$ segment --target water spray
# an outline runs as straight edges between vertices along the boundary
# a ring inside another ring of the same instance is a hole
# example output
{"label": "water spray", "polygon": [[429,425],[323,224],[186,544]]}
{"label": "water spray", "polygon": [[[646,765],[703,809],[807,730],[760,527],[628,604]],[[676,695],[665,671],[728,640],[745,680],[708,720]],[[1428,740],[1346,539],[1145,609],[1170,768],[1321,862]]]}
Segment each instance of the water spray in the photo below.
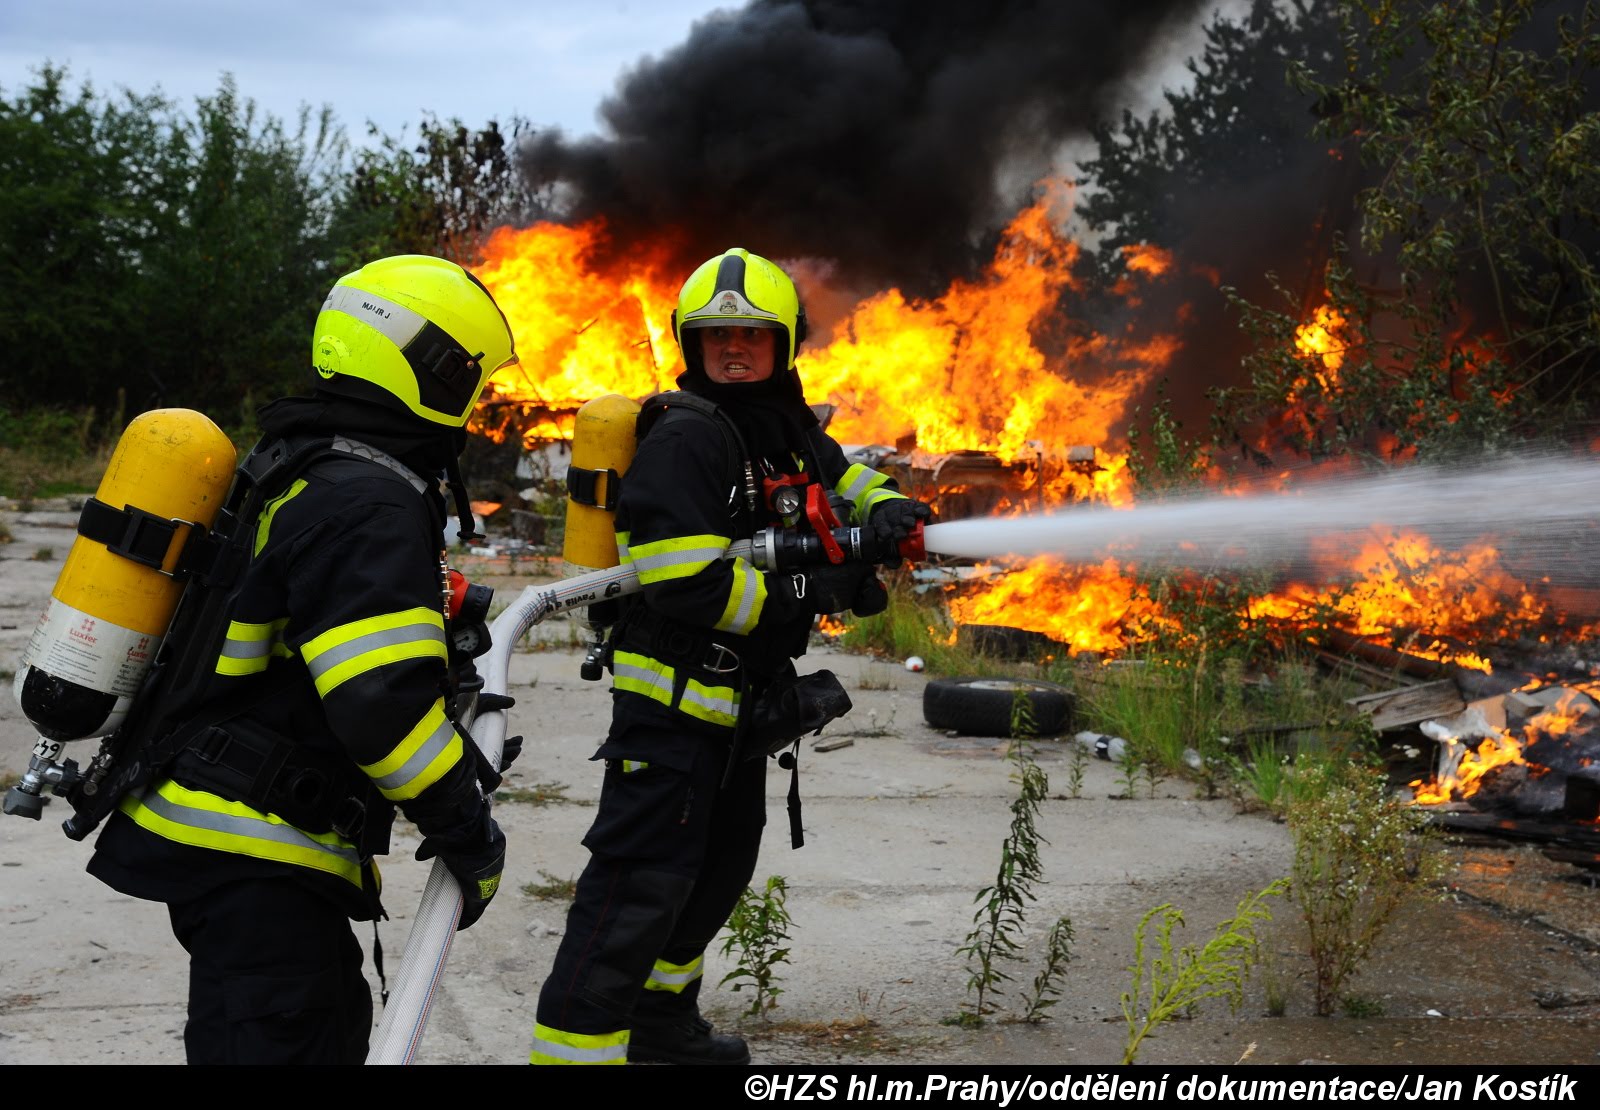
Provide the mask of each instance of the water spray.
{"label": "water spray", "polygon": [[1373,526],[1418,529],[1441,548],[1459,548],[1492,533],[1498,548],[1538,562],[1544,570],[1597,566],[1596,548],[1580,541],[1600,536],[1600,459],[1535,456],[1469,468],[1412,467],[1382,474],[1328,479],[1279,493],[1189,495],[1125,508],[1081,508],[1028,516],[968,520],[927,525],[923,539],[927,552],[966,559],[1049,556],[1068,562],[1098,561],[1108,555],[1145,565],[1209,569],[1271,566],[1303,554],[1311,538],[1369,540]]}

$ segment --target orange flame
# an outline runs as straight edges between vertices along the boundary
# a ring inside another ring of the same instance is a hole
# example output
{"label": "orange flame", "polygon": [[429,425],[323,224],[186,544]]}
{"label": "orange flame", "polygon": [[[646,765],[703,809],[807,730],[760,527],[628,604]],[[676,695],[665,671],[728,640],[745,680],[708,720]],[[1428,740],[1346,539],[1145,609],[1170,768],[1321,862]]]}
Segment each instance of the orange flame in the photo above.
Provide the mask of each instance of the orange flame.
{"label": "orange flame", "polygon": [[[986,270],[925,300],[889,288],[861,299],[834,285],[828,267],[805,260],[788,263],[809,305],[843,304],[832,321],[812,320],[817,335],[797,362],[809,401],[837,405],[829,431],[844,444],[893,446],[913,459],[980,451],[1006,465],[1017,496],[996,503],[1005,512],[1085,498],[1125,506],[1133,497],[1122,433],[1133,403],[1173,358],[1180,320],[1135,322],[1113,335],[1067,326],[1065,318],[1079,287],[1080,248],[1059,230],[1071,193],[1056,183],[1008,225]],[[603,223],[545,224],[496,231],[487,242],[478,272],[511,321],[522,363],[494,377],[484,411],[515,403],[526,417],[518,427],[529,440],[567,438],[575,409],[593,397],[614,391],[638,399],[671,386],[683,367],[669,323],[682,275],[675,237],[615,247]],[[1382,532],[1364,551],[1319,550],[1319,582],[1358,580],[1344,587],[1292,585],[1251,602],[1249,618],[1294,624],[1321,610],[1355,634],[1392,645],[1396,628],[1412,628],[1470,641],[1549,618],[1548,605],[1502,570],[1490,540],[1459,553],[1440,553],[1424,536]],[[1005,624],[1047,633],[1077,651],[1114,653],[1175,622],[1116,560],[1072,570],[1039,559],[1001,580],[964,586],[949,599],[956,621]],[[1302,388],[1336,389],[1349,345],[1350,322],[1325,303],[1297,330],[1297,345],[1307,364]],[[1168,251],[1142,243],[1124,250],[1125,275],[1116,291],[1132,309],[1146,292],[1183,269]],[[1487,671],[1487,661],[1443,642],[1404,650]],[[1079,444],[1094,448],[1087,463],[1073,453]]]}
{"label": "orange flame", "polygon": [[[1545,768],[1527,762],[1523,757],[1524,750],[1540,739],[1570,734],[1579,720],[1588,710],[1588,706],[1577,699],[1579,691],[1569,690],[1562,695],[1556,705],[1531,718],[1524,727],[1525,741],[1519,741],[1505,730],[1497,729],[1498,736],[1485,738],[1477,749],[1463,752],[1457,764],[1429,783],[1411,782],[1414,803],[1428,805],[1465,799],[1477,793],[1488,773],[1498,767],[1519,763],[1529,766],[1533,774],[1545,773]],[[1521,689],[1536,688],[1543,684],[1536,681]]]}

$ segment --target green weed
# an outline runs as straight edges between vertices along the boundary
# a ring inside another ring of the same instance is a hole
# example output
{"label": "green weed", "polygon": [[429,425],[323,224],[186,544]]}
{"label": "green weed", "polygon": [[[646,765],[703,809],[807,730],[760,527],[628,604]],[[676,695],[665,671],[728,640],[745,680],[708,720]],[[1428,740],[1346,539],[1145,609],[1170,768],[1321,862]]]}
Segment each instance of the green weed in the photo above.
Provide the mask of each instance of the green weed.
{"label": "green weed", "polygon": [[[1207,998],[1225,997],[1235,1012],[1242,1002],[1245,983],[1260,950],[1256,933],[1259,924],[1272,918],[1264,899],[1282,894],[1287,886],[1281,878],[1260,891],[1249,894],[1239,903],[1235,915],[1217,926],[1213,938],[1198,950],[1188,945],[1174,952],[1172,934],[1175,927],[1185,924],[1181,911],[1166,903],[1146,913],[1135,930],[1131,988],[1120,996],[1128,1033],[1122,1064],[1133,1064],[1141,1044],[1164,1022],[1185,1013]],[[1153,919],[1159,918],[1155,930],[1157,953],[1147,953],[1147,931]]]}
{"label": "green weed", "polygon": [[720,950],[725,957],[737,948],[739,953],[736,967],[722,978],[718,985],[733,983],[732,991],[738,992],[748,985],[753,989],[753,997],[744,1014],[751,1017],[763,1015],[777,1006],[777,998],[784,990],[776,985],[781,979],[776,969],[787,961],[790,949],[786,946],[792,921],[786,907],[787,886],[784,876],[771,876],[766,881],[764,891],[758,894],[752,887],[744,890],[727,923],[729,934]]}
{"label": "green weed", "polygon": [[1371,954],[1378,938],[1399,908],[1444,874],[1445,862],[1423,812],[1392,795],[1382,772],[1358,763],[1330,761],[1304,773],[1303,794],[1289,805],[1287,819],[1294,840],[1293,893],[1305,925],[1315,984],[1315,1010],[1320,1017],[1332,1014],[1345,988]]}
{"label": "green weed", "polygon": [[1046,959],[1043,967],[1033,981],[1032,988],[1025,1000],[1026,1006],[1022,1020],[1031,1023],[1041,1023],[1047,1016],[1046,1011],[1058,1001],[1060,990],[1058,983],[1071,959],[1071,948],[1075,938],[1073,926],[1069,917],[1063,916],[1057,919],[1047,939]]}
{"label": "green weed", "polygon": [[582,805],[593,805],[593,801],[566,797],[566,792],[570,787],[566,784],[551,782],[549,783],[537,783],[530,787],[515,787],[503,786],[494,793],[495,801],[544,806],[561,804]]}
{"label": "green weed", "polygon": [[538,873],[546,880],[542,883],[526,883],[520,888],[523,894],[543,900],[558,901],[571,901],[575,896],[577,879],[573,877],[562,879],[542,869]]}
{"label": "green weed", "polygon": [[1068,756],[1067,779],[1067,795],[1075,800],[1081,798],[1086,768],[1090,758],[1088,750],[1081,744],[1075,742],[1070,745]]}
{"label": "green weed", "polygon": [[1011,803],[1012,821],[1009,833],[1002,845],[1000,862],[994,883],[981,889],[973,900],[980,905],[973,918],[975,926],[957,952],[968,960],[968,991],[976,996],[972,1002],[964,1004],[959,1024],[978,1026],[993,1009],[992,999],[1001,993],[1001,984],[1011,979],[1001,964],[1021,959],[1021,937],[1027,905],[1036,899],[1032,886],[1043,877],[1039,846],[1044,842],[1036,828],[1036,818],[1049,789],[1047,775],[1031,758],[1032,713],[1025,691],[1019,690],[1012,706],[1012,733],[1017,737],[1008,748],[1007,757],[1013,764],[1012,781],[1018,783],[1019,796]]}
{"label": "green weed", "polygon": [[1384,1015],[1385,1007],[1381,1000],[1352,994],[1346,994],[1340,998],[1340,1007],[1346,1016],[1357,1019],[1379,1017]]}

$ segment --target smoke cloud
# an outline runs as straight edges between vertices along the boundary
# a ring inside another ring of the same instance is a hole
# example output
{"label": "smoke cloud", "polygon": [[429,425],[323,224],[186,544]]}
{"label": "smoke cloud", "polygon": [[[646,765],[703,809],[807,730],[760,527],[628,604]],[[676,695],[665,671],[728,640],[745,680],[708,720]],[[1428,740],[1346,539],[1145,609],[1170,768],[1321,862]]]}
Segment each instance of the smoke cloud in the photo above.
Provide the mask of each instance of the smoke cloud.
{"label": "smoke cloud", "polygon": [[570,141],[558,130],[536,134],[523,150],[524,169],[535,185],[548,190],[564,219],[606,218],[622,246],[636,233],[658,238],[666,227],[684,232],[683,261],[688,264],[735,244],[772,256],[833,258],[852,279],[900,286],[913,294],[936,291],[986,259],[990,236],[1025,204],[1033,181],[1046,174],[1059,143],[1117,107],[1108,103],[1175,20],[1194,18],[1201,0],[1130,0],[1114,5],[1057,3],[1044,0],[757,0],[741,10],[715,13],[695,25],[684,43],[629,70],[600,111],[612,134]]}

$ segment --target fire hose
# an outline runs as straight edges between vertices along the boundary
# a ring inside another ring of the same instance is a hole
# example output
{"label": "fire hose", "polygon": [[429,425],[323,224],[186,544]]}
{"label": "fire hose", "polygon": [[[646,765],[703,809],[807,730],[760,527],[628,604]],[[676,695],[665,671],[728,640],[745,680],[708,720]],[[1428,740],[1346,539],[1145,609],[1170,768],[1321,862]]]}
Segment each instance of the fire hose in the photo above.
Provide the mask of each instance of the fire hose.
{"label": "fire hose", "polygon": [[[435,858],[400,958],[395,986],[386,1003],[367,1058],[368,1064],[407,1064],[415,1058],[443,974],[463,904],[460,887],[443,862]],[[490,625],[491,647],[478,664],[485,692],[506,693],[511,652],[533,626],[553,616],[637,591],[642,587],[633,567],[625,565],[574,576],[553,584],[527,587]],[[888,554],[869,530],[854,527],[815,532],[766,529],[751,539],[730,544],[722,558],[742,557],[760,569],[781,571],[824,562],[861,561],[879,563]],[[470,725],[472,739],[492,766],[498,766],[507,730],[505,710],[497,709],[473,715]],[[896,547],[902,558],[923,559],[925,529],[920,525]]]}

